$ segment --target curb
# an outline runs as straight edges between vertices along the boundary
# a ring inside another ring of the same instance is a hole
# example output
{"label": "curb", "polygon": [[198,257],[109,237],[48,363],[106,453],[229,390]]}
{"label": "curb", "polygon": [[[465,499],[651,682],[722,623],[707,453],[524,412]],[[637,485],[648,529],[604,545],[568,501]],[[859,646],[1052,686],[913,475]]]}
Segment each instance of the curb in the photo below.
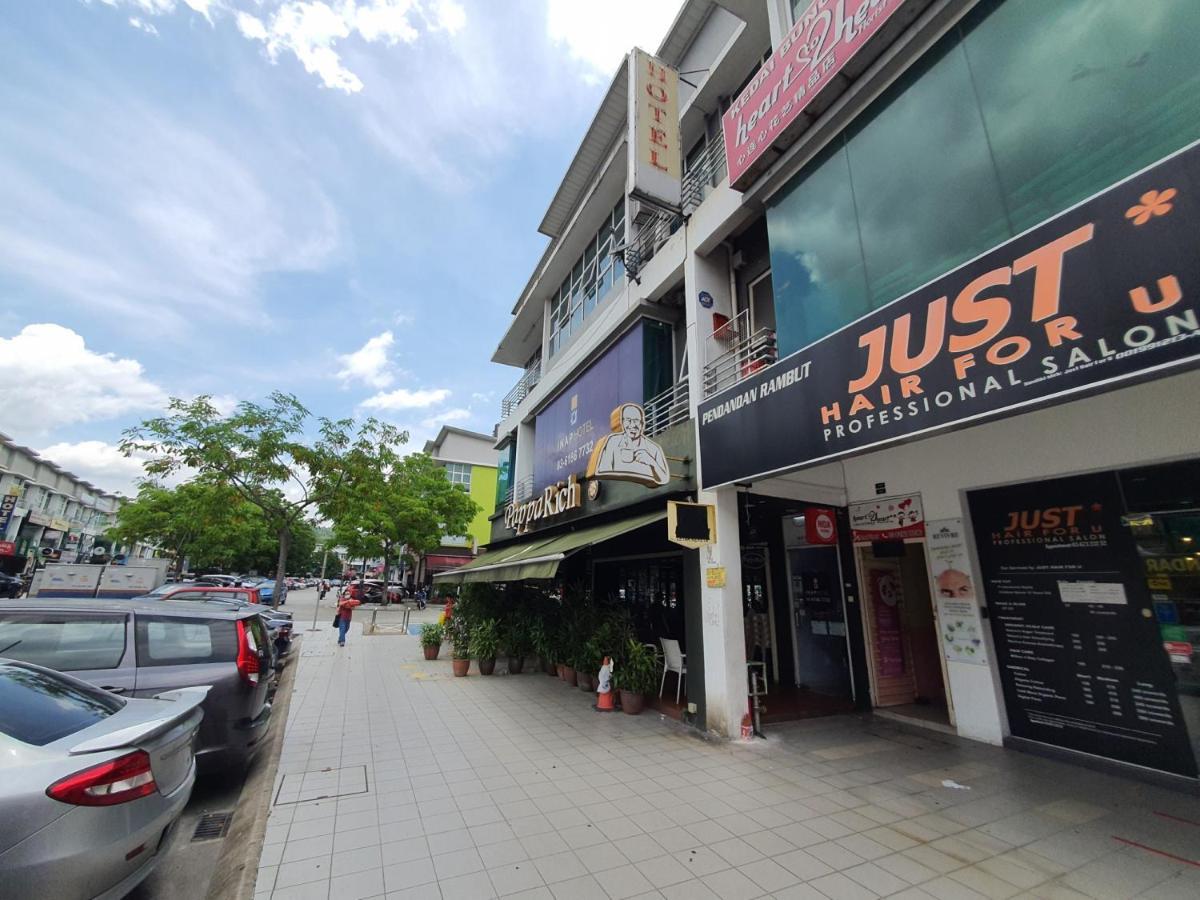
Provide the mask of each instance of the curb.
{"label": "curb", "polygon": [[252,900],[255,890],[259,859],[261,855],[282,744],[285,735],[300,647],[292,647],[297,656],[284,668],[276,694],[279,699],[272,711],[279,723],[260,757],[261,764],[255,767],[245,782],[233,816],[233,823],[215,865],[215,873],[205,900]]}

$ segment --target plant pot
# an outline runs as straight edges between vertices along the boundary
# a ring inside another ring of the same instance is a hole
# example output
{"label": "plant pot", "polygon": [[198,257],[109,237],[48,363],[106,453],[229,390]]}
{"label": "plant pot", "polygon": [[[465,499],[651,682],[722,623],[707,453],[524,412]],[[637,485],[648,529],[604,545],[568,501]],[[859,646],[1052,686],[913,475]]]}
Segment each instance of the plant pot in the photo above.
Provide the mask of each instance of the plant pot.
{"label": "plant pot", "polygon": [[423,646],[424,658],[427,660],[437,660],[440,650],[440,646]]}
{"label": "plant pot", "polygon": [[541,671],[548,675],[553,676],[557,675],[556,668],[553,663],[546,659],[542,658],[540,662]]}
{"label": "plant pot", "polygon": [[645,700],[642,694],[632,692],[621,689],[620,692],[621,706],[624,713],[631,715],[635,715],[639,714],[643,711]]}
{"label": "plant pot", "polygon": [[470,659],[464,659],[454,658],[452,661],[453,673],[455,676],[462,677],[468,675],[470,664]]}
{"label": "plant pot", "polygon": [[557,674],[559,679],[565,681],[565,672],[566,666],[560,663],[556,663],[555,666]]}
{"label": "plant pot", "polygon": [[487,659],[480,659],[476,661],[481,675],[489,676],[493,674],[495,668],[496,662],[495,658],[491,658]]}
{"label": "plant pot", "polygon": [[564,666],[564,680],[568,685],[573,687],[577,685],[577,676],[574,668],[568,666]]}
{"label": "plant pot", "polygon": [[521,674],[523,670],[525,660],[521,657],[510,657],[508,659],[508,670],[509,674]]}
{"label": "plant pot", "polygon": [[594,690],[596,686],[595,681],[595,677],[588,673],[577,671],[577,681],[578,685],[582,690],[590,692]]}

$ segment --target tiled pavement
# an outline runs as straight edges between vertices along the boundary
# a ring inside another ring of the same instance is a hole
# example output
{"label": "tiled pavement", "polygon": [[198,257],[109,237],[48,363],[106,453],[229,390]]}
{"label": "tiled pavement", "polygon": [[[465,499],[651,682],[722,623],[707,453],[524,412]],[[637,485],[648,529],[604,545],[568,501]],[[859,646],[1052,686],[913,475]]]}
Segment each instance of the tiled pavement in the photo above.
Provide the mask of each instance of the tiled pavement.
{"label": "tiled pavement", "polygon": [[617,900],[621,898],[906,898],[1189,898],[1200,898],[1200,800],[1189,796],[943,735],[906,731],[869,717],[838,717],[773,728],[771,740],[748,745],[705,742],[648,712],[638,717],[592,712],[588,695],[541,674],[454,679],[447,659],[425,663],[415,637],[363,637],[357,620],[346,649],[336,649],[330,628],[306,635],[258,880],[256,898],[455,900],[507,896],[561,900]]}

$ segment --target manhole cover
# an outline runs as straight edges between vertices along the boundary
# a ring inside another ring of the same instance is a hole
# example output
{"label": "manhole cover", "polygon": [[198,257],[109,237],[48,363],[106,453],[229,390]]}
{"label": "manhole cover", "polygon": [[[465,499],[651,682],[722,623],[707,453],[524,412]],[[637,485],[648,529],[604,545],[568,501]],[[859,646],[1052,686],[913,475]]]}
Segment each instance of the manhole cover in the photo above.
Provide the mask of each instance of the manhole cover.
{"label": "manhole cover", "polygon": [[284,776],[274,801],[274,805],[285,805],[368,793],[368,785],[365,765],[358,765],[341,768],[329,768],[298,773],[289,773]]}
{"label": "manhole cover", "polygon": [[227,834],[233,815],[232,811],[206,814],[202,816],[197,824],[191,841],[195,842],[222,838]]}

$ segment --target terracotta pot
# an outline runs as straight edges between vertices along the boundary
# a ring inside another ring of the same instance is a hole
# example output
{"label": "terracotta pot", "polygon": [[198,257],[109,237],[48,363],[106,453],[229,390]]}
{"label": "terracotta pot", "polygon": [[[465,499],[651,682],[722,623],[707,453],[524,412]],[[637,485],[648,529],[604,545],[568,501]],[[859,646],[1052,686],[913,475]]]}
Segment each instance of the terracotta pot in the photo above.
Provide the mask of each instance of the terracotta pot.
{"label": "terracotta pot", "polygon": [[424,658],[427,660],[437,660],[440,650],[440,646],[423,646]]}
{"label": "terracotta pot", "polygon": [[489,676],[493,674],[495,668],[496,662],[495,658],[477,660],[477,664],[481,675]]}
{"label": "terracotta pot", "polygon": [[508,657],[508,670],[509,674],[521,674],[524,666],[524,658],[518,657]]}
{"label": "terracotta pot", "polygon": [[470,659],[460,659],[456,658],[452,660],[453,674],[459,677],[465,676],[469,673]]}
{"label": "terracotta pot", "polygon": [[540,659],[541,670],[546,674],[553,677],[557,674],[555,665],[551,662],[545,659]]}
{"label": "terracotta pot", "polygon": [[574,668],[568,666],[564,666],[564,680],[568,685],[573,687],[577,685],[577,677]]}
{"label": "terracotta pot", "polygon": [[620,691],[621,707],[624,712],[631,715],[636,715],[642,713],[644,706],[644,697],[642,694],[634,693],[621,689]]}
{"label": "terracotta pot", "polygon": [[577,682],[579,687],[585,691],[590,691],[594,690],[596,686],[594,676],[588,673],[581,672],[577,672]]}
{"label": "terracotta pot", "polygon": [[566,666],[560,663],[556,663],[555,666],[557,674],[560,680],[565,680],[565,672]]}

